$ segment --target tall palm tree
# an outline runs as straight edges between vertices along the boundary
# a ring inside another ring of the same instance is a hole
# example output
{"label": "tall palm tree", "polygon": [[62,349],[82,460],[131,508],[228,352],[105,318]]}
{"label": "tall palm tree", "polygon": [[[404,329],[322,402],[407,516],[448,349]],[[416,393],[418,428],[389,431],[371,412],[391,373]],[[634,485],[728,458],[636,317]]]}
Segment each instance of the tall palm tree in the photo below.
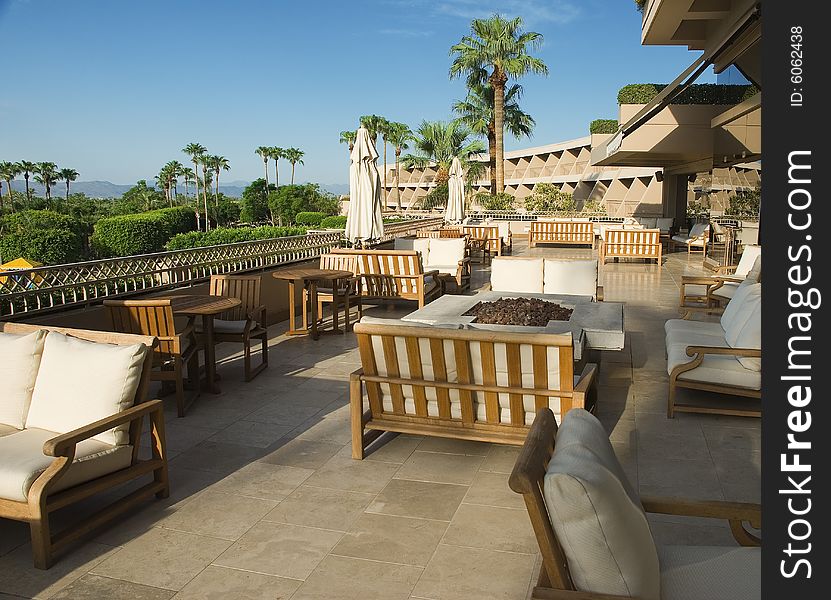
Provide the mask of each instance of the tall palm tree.
{"label": "tall palm tree", "polygon": [[57,164],[48,161],[37,163],[36,168],[36,175],[35,179],[45,187],[45,197],[48,203],[51,199],[51,188],[58,178]]}
{"label": "tall palm tree", "polygon": [[373,144],[377,144],[377,139],[382,127],[382,125],[385,120],[382,116],[374,115],[365,115],[360,117],[360,126],[367,129]]}
{"label": "tall palm tree", "polygon": [[348,144],[349,152],[353,150],[356,137],[356,131],[352,130],[346,130],[340,132],[340,136],[339,143],[344,143]]}
{"label": "tall palm tree", "polygon": [[[6,182],[7,186],[7,191],[9,202],[9,207],[12,212],[14,212],[14,205],[11,185],[13,180],[22,173],[21,169],[18,163],[15,163],[6,161],[0,163],[0,178]],[[0,213],[3,209],[2,202],[2,194],[0,194]]]}
{"label": "tall palm tree", "polygon": [[65,182],[66,188],[65,197],[68,202],[70,192],[70,188],[71,182],[76,181],[80,174],[76,170],[69,168],[63,168],[59,170],[57,179]]}
{"label": "tall palm tree", "polygon": [[408,154],[401,157],[401,162],[407,168],[425,168],[434,164],[436,169],[435,184],[440,185],[447,183],[449,176],[449,171],[453,158],[458,158],[470,178],[478,177],[483,170],[483,163],[471,157],[484,151],[484,145],[480,140],[470,139],[474,133],[464,125],[456,121],[447,122],[437,121],[432,122],[423,121],[416,130],[414,139],[416,154]]}
{"label": "tall palm tree", "polygon": [[170,182],[171,176],[169,167],[166,165],[160,169],[159,173],[155,176],[156,184],[159,187],[163,190],[165,197],[169,204],[169,206],[172,206],[172,199],[170,193]]}
{"label": "tall palm tree", "polygon": [[207,148],[199,143],[189,143],[183,150],[184,153],[190,156],[194,167],[193,170],[194,178],[196,189],[196,205],[198,208],[199,201],[199,180],[198,175],[199,171],[198,166],[201,157],[207,153]]}
{"label": "tall palm tree", "polygon": [[504,192],[504,151],[505,87],[510,78],[518,78],[530,73],[548,75],[548,68],[542,60],[530,55],[530,51],[540,48],[544,36],[535,32],[523,32],[522,27],[522,17],[507,19],[499,15],[494,15],[488,19],[474,19],[471,24],[471,35],[464,36],[459,43],[451,47],[451,54],[455,55],[449,71],[450,79],[466,75],[469,87],[486,82],[494,89],[494,111],[496,154],[496,193]]}
{"label": "tall palm tree", "polygon": [[230,169],[230,165],[229,161],[226,157],[217,155],[208,156],[209,167],[212,169],[215,176],[215,182],[214,180],[215,189],[214,193],[215,205],[218,209],[218,198],[220,174],[222,170],[229,171]]}
{"label": "tall palm tree", "polygon": [[22,160],[17,163],[20,172],[23,174],[25,182],[25,191],[27,203],[31,202],[31,192],[29,182],[30,175],[35,172],[37,165],[36,163],[29,161]]}
{"label": "tall palm tree", "polygon": [[209,177],[212,173],[209,163],[211,156],[203,155],[200,162],[202,169],[202,176],[203,174],[202,182],[203,204],[205,219],[205,230],[209,231],[211,227],[208,210],[207,191],[210,185]]}
{"label": "tall palm tree", "polygon": [[[496,131],[494,107],[494,93],[491,84],[477,84],[470,87],[466,99],[454,103],[452,109],[459,115],[458,119],[471,129],[475,134],[486,138],[488,142],[489,167],[491,184],[490,188],[492,194],[496,194]],[[520,108],[518,101],[522,94],[522,86],[515,84],[507,88],[505,94],[504,124],[506,129],[516,138],[530,137],[536,123],[534,119]]]}
{"label": "tall palm tree", "polygon": [[196,176],[193,169],[187,167],[183,168],[181,173],[185,187],[185,193],[186,197],[189,197],[189,185],[195,181]]}
{"label": "tall palm tree", "polygon": [[181,175],[184,168],[183,164],[176,160],[170,161],[165,165],[167,169],[169,178],[169,186],[172,192],[171,198],[171,202],[178,197],[178,179]]}
{"label": "tall palm tree", "polygon": [[275,166],[275,187],[278,188],[279,186],[279,168],[278,164],[280,159],[285,157],[285,149],[276,146],[270,148],[269,156],[274,160]]}
{"label": "tall palm tree", "polygon": [[398,122],[390,122],[387,131],[387,140],[395,149],[395,177],[396,209],[400,211],[401,207],[400,186],[399,187],[400,177],[400,157],[403,150],[407,150],[409,147],[408,143],[413,139],[413,133],[410,128],[406,124]]}
{"label": "tall palm tree", "polygon": [[295,179],[295,168],[296,164],[304,165],[303,157],[305,154],[305,152],[297,148],[286,148],[283,157],[290,162],[292,167],[291,180],[291,184],[294,185]]}
{"label": "tall palm tree", "polygon": [[265,146],[261,146],[255,149],[255,154],[257,154],[262,158],[264,166],[265,180],[266,186],[266,190],[268,190],[268,162],[271,155],[271,147]]}

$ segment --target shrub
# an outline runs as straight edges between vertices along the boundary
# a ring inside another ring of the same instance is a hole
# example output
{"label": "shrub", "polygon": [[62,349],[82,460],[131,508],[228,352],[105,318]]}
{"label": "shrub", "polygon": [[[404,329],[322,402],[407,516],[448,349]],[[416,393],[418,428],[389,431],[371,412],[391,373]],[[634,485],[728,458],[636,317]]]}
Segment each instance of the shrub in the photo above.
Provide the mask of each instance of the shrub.
{"label": "shrub", "polygon": [[298,225],[314,227],[318,227],[322,221],[327,215],[321,212],[313,212],[306,211],[297,213],[295,219],[295,223]]}
{"label": "shrub", "polygon": [[582,212],[591,213],[599,213],[604,214],[607,212],[605,207],[600,200],[594,199],[589,199],[584,202],[582,209]]}
{"label": "shrub", "polygon": [[193,230],[196,225],[195,216],[191,208],[185,207],[174,207],[136,214],[115,216],[101,219],[95,224],[91,242],[92,249],[97,256],[102,258],[120,256],[128,256],[163,251],[166,242],[176,235]]}
{"label": "shrub", "polygon": [[4,215],[0,220],[0,234],[19,233],[23,234],[42,229],[54,229],[70,231],[82,235],[85,225],[79,220],[69,216],[48,210],[25,210],[16,213]]}
{"label": "shrub", "polygon": [[525,199],[525,206],[530,211],[552,212],[561,211],[573,211],[577,208],[572,194],[563,191],[555,185],[547,183],[540,183],[535,186],[532,194]]}
{"label": "shrub", "polygon": [[[698,84],[694,84],[674,99],[671,104],[736,104],[753,96],[760,90],[752,85]],[[647,104],[665,88],[667,84],[629,84],[620,89],[618,95],[618,104]]]}
{"label": "shrub", "polygon": [[298,214],[306,212],[319,212],[325,215],[333,215],[338,213],[340,209],[339,201],[335,196],[324,191],[316,184],[304,184],[302,185],[285,185],[268,194],[268,206],[275,218],[279,218],[284,222],[295,222]]}
{"label": "shrub", "polygon": [[503,192],[495,194],[491,194],[488,192],[480,192],[475,197],[476,201],[484,210],[501,211],[510,211],[514,210],[514,206],[515,198],[510,194]]}
{"label": "shrub", "polygon": [[249,223],[256,223],[268,220],[270,215],[269,211],[268,194],[271,191],[276,189],[273,184],[269,184],[267,188],[264,178],[259,178],[246,187],[242,193],[240,220]]}
{"label": "shrub", "polygon": [[170,236],[181,233],[192,231],[196,229],[196,219],[194,209],[186,206],[176,206],[178,207],[163,208],[152,212],[158,214],[168,225]]}
{"label": "shrub", "polygon": [[324,218],[321,222],[319,226],[324,229],[345,229],[346,225],[347,217],[342,215],[335,216],[329,216]]}
{"label": "shrub", "polygon": [[728,198],[728,206],[725,211],[725,215],[740,217],[758,217],[760,208],[761,192],[761,188],[757,186],[755,190],[749,191],[741,191]]}
{"label": "shrub", "polygon": [[613,134],[617,132],[619,124],[617,119],[596,119],[591,122],[589,128],[591,134]]}
{"label": "shrub", "polygon": [[64,229],[50,228],[48,229],[36,229],[23,233],[16,232],[0,237],[0,255],[4,260],[8,260],[19,257],[45,264],[60,264],[76,262],[83,259],[83,245],[80,237],[71,231]]}
{"label": "shrub", "polygon": [[251,228],[217,228],[207,232],[191,232],[174,236],[166,245],[166,250],[182,250],[192,248],[237,243],[241,242],[292,236],[299,235],[305,235],[306,229],[302,227],[285,227],[263,226]]}

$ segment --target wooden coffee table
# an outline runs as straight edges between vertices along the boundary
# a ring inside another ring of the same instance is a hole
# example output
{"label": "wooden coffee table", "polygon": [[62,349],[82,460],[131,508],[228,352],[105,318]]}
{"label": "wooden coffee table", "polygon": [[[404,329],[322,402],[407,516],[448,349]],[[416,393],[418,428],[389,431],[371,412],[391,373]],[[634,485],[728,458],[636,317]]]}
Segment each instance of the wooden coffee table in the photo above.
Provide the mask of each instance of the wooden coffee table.
{"label": "wooden coffee table", "polygon": [[[273,274],[273,278],[288,281],[289,305],[289,326],[288,335],[305,335],[310,334],[313,339],[317,340],[319,336],[317,308],[317,289],[320,282],[331,283],[335,299],[333,303],[333,331],[342,333],[337,326],[338,320],[338,299],[337,292],[340,288],[340,281],[355,277],[352,271],[302,267],[277,270]],[[308,303],[304,297],[303,305],[302,326],[301,330],[296,328],[296,320],[295,285],[300,280],[308,294]],[[311,315],[308,322],[306,304],[310,304],[309,311]],[[349,317],[347,314],[344,322],[348,322]]]}

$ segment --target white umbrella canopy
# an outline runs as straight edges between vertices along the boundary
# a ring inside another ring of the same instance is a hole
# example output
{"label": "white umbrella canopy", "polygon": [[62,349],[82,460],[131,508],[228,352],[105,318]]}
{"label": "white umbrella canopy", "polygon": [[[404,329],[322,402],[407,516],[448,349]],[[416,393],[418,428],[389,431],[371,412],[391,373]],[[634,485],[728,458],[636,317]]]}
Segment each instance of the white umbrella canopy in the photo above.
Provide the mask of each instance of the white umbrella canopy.
{"label": "white umbrella canopy", "polygon": [[449,171],[448,188],[448,199],[445,217],[446,222],[461,222],[464,218],[465,195],[464,184],[464,175],[461,163],[458,157],[454,157]]}
{"label": "white umbrella canopy", "polygon": [[384,231],[382,218],[381,191],[381,184],[376,162],[378,154],[366,128],[359,128],[356,133],[356,140],[351,154],[350,177],[350,198],[345,233],[348,240],[353,243],[359,240],[368,240],[381,238]]}

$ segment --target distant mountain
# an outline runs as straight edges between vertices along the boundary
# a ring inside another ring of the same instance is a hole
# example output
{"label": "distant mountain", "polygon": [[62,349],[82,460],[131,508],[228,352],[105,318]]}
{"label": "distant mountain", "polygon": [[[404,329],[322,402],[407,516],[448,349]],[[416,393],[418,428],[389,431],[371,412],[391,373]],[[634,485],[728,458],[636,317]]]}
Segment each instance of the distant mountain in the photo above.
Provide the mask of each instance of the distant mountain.
{"label": "distant mountain", "polygon": [[[122,196],[125,192],[132,188],[134,184],[115,184],[108,181],[77,181],[72,183],[70,189],[72,193],[82,193],[91,198],[113,198]],[[221,193],[231,197],[241,197],[244,189],[251,182],[238,180],[225,183],[221,183],[219,187]],[[320,184],[321,188],[335,195],[345,195],[349,193],[349,184]],[[30,179],[30,187],[35,195],[42,196],[44,192],[44,187]],[[62,195],[65,191],[65,182],[58,182],[52,189],[53,195]],[[25,191],[25,182],[20,179],[12,182],[12,189],[21,192]],[[179,192],[184,193],[184,186],[179,186]],[[154,178],[147,178],[148,183],[152,182]]]}

